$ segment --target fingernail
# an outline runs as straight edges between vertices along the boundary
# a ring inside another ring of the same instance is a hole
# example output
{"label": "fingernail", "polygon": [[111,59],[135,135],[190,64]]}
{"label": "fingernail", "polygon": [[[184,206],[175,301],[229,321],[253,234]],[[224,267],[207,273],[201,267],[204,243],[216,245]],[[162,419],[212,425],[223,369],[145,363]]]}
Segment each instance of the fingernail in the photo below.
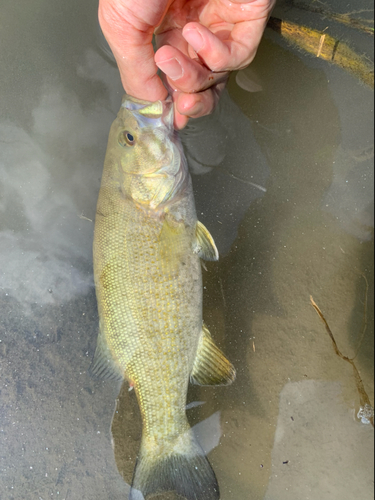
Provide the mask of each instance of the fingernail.
{"label": "fingernail", "polygon": [[158,62],[157,61],[157,65],[161,71],[162,71],[172,80],[176,80],[182,77],[183,75],[183,69],[181,65],[177,59],[176,58],[172,58],[164,61]]}
{"label": "fingernail", "polygon": [[183,110],[179,112],[184,115],[193,117],[197,117],[202,115],[204,111],[204,107],[203,103],[199,102],[192,106],[188,105],[184,106]]}
{"label": "fingernail", "polygon": [[187,41],[193,48],[196,52],[198,52],[202,49],[204,44],[204,40],[201,34],[197,29],[193,28],[192,29],[188,29],[184,30],[184,37]]}

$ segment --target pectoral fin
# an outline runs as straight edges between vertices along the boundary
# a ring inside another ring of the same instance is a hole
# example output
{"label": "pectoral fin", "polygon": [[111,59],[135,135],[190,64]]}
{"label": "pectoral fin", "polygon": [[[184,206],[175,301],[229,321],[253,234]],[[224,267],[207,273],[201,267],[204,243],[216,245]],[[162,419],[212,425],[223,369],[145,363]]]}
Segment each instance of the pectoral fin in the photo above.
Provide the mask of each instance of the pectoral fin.
{"label": "pectoral fin", "polygon": [[207,229],[202,223],[198,221],[196,225],[195,236],[193,247],[194,252],[199,255],[200,258],[207,261],[217,261],[219,258],[219,254],[213,238]]}
{"label": "pectoral fin", "polygon": [[222,352],[214,343],[210,333],[205,325],[203,326],[201,337],[199,342],[197,354],[191,375],[191,382],[198,385],[229,385],[236,379],[236,372],[233,366],[226,358]]}
{"label": "pectoral fin", "polygon": [[177,272],[179,268],[184,253],[188,247],[187,239],[188,237],[184,223],[175,221],[173,218],[166,215],[159,237],[159,249],[161,257],[168,265],[168,269],[173,272]]}

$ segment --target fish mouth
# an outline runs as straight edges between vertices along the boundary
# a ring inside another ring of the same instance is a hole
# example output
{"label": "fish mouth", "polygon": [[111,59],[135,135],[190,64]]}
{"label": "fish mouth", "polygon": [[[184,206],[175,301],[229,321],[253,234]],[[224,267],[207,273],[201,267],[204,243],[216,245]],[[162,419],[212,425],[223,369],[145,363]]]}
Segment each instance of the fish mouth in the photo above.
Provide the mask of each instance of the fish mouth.
{"label": "fish mouth", "polygon": [[155,172],[148,173],[148,174],[134,172],[127,172],[127,175],[131,175],[139,179],[145,178],[156,181],[152,190],[152,196],[147,200],[134,199],[137,203],[137,205],[146,209],[150,209],[156,213],[162,212],[165,208],[165,207],[174,203],[179,200],[182,193],[183,193],[189,182],[189,177],[186,163],[184,158],[180,158],[180,167],[177,172],[172,174],[167,170],[168,166],[162,168]]}
{"label": "fish mouth", "polygon": [[125,95],[122,102],[122,106],[132,112],[137,120],[138,124],[140,128],[153,127],[160,127],[164,126],[173,131],[173,102],[171,96],[168,96],[166,100],[162,101],[160,100],[155,102],[138,99],[126,94]]}

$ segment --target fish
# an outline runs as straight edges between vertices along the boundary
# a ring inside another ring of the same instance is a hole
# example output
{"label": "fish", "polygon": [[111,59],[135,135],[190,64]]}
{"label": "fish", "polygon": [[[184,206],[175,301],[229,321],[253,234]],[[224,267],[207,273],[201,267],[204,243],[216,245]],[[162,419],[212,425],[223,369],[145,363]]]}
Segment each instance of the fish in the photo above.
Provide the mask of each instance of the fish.
{"label": "fish", "polygon": [[137,500],[171,491],[188,500],[220,500],[219,486],[213,469],[189,426],[186,414],[186,400],[189,383],[201,385],[230,385],[236,378],[236,370],[216,345],[202,317],[202,260],[217,261],[219,254],[213,238],[205,226],[197,219],[191,178],[179,138],[173,127],[173,103],[170,97],[164,101],[149,102],[125,95],[120,110],[110,129],[96,213],[93,249],[94,275],[99,317],[99,334],[90,373],[96,376],[112,380],[128,380],[135,390],[142,419],[142,437],[129,496],[130,500]]}

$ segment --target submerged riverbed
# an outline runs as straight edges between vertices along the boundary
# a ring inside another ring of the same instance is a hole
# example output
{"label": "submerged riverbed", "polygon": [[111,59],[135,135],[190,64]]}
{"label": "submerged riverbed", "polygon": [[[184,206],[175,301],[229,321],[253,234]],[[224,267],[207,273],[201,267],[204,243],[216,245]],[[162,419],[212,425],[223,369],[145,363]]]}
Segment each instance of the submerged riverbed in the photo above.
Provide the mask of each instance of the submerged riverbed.
{"label": "submerged riverbed", "polygon": [[[373,498],[373,428],[356,418],[361,403],[352,367],[337,355],[325,328],[310,303],[310,294],[323,312],[342,354],[354,360],[372,404],[373,400],[373,91],[341,69],[286,44],[277,33],[267,30],[255,62],[244,73],[262,89],[251,93],[238,86],[235,73],[214,115],[191,123],[182,136],[191,168],[199,217],[213,235],[221,255],[218,263],[209,263],[204,274],[204,318],[216,340],[237,368],[238,376],[234,386],[223,388],[190,388],[188,416],[217,474],[224,500],[348,500]],[[140,421],[134,393],[126,385],[92,380],[87,373],[95,347],[98,321],[92,274],[92,248],[93,222],[109,127],[121,103],[122,89],[117,69],[102,49],[98,33],[95,2],[19,1],[4,4],[0,24],[3,40],[1,56],[0,181],[0,498],[6,500],[41,499],[90,500],[127,498],[140,436]],[[371,58],[372,36],[299,8],[297,2],[280,1],[274,16],[329,32]],[[374,17],[364,1],[352,5],[357,17]],[[346,12],[332,3],[332,10]]]}

